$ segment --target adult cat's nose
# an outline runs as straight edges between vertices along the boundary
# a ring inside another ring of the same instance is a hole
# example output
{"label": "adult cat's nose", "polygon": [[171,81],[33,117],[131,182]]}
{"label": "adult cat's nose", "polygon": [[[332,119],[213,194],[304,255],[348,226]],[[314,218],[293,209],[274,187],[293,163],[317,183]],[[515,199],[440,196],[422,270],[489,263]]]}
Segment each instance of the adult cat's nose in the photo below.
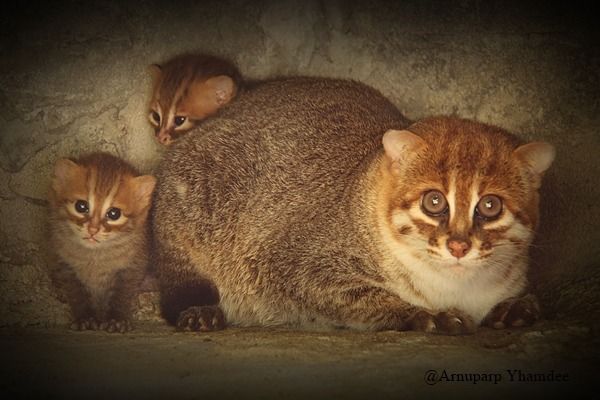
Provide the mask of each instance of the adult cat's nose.
{"label": "adult cat's nose", "polygon": [[461,258],[465,256],[469,251],[471,247],[471,243],[467,240],[455,239],[449,239],[447,242],[447,247],[450,252],[453,256],[457,258]]}

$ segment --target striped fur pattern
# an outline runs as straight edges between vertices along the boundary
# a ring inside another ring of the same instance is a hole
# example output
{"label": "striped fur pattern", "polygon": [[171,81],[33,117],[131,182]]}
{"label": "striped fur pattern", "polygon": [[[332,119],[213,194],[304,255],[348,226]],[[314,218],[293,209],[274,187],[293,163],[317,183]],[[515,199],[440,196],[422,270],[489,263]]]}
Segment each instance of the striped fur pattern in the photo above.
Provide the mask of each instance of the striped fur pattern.
{"label": "striped fur pattern", "polygon": [[226,60],[213,56],[201,54],[184,54],[175,57],[161,65],[154,64],[150,67],[153,77],[153,92],[150,103],[149,121],[154,127],[157,140],[167,147],[202,121],[215,113],[235,98],[242,83],[241,75],[234,64]]}
{"label": "striped fur pattern", "polygon": [[77,159],[61,159],[56,162],[50,193],[50,242],[55,256],[51,266],[52,276],[63,299],[71,305],[75,322],[74,327],[81,329],[102,327],[111,330],[125,330],[129,328],[128,321],[131,315],[131,302],[138,284],[143,277],[148,262],[149,244],[146,223],[155,181],[153,176],[140,176],[134,168],[122,160],[106,153],[93,153]]}
{"label": "striped fur pattern", "polygon": [[[410,124],[390,102],[373,89],[352,81],[305,78],[291,78],[262,84],[233,103],[219,116],[171,148],[159,168],[154,220],[162,308],[165,319],[183,329],[208,330],[220,325],[215,308],[217,304],[230,325],[291,326],[308,329],[340,327],[371,330],[408,329],[455,334],[470,332],[492,312],[495,324],[519,325],[533,320],[510,310],[532,311],[516,299],[526,286],[527,252],[537,220],[538,190],[542,173],[552,163],[553,148],[541,142],[520,146],[517,139],[499,128],[456,118],[433,118]],[[425,208],[445,206],[436,216]],[[483,220],[479,214],[495,216]]]}

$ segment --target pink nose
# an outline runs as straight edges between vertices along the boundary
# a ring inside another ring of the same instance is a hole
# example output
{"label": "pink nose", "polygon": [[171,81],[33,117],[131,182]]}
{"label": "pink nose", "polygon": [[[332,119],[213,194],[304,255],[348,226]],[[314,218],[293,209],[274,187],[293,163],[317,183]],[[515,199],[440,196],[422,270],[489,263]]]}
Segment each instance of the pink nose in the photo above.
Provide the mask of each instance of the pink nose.
{"label": "pink nose", "polygon": [[162,131],[158,134],[157,138],[160,144],[161,143],[162,145],[169,146],[171,143],[172,139],[170,134],[164,131]]}
{"label": "pink nose", "polygon": [[468,242],[461,240],[457,240],[453,239],[447,241],[447,246],[450,252],[453,256],[457,258],[461,258],[465,256],[469,251],[471,246]]}
{"label": "pink nose", "polygon": [[88,226],[88,231],[91,236],[96,235],[94,234],[98,233],[99,229],[98,227],[89,225],[91,226]]}

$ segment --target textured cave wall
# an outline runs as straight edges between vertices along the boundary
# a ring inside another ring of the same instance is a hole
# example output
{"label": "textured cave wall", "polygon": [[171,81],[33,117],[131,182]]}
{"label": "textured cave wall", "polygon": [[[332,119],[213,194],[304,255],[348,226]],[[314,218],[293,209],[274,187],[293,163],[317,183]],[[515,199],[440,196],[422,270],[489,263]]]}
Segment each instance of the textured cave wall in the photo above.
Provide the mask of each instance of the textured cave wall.
{"label": "textured cave wall", "polygon": [[0,325],[65,323],[68,310],[54,298],[45,270],[45,200],[51,168],[57,158],[95,150],[106,150],[127,159],[143,171],[151,171],[161,155],[146,118],[146,101],[150,83],[146,68],[150,63],[162,61],[183,51],[200,50],[234,59],[246,76],[256,78],[296,74],[350,78],[362,81],[384,92],[410,119],[439,114],[454,114],[502,126],[528,140],[547,140],[555,145],[559,154],[544,184],[540,233],[533,254],[532,281],[550,317],[583,319],[598,316],[600,277],[599,189],[600,55],[598,38],[586,17],[592,10],[553,7],[544,2],[511,6],[489,1],[436,2],[428,1],[395,2],[387,1],[354,2],[292,1],[120,2],[65,2],[39,6],[34,3],[5,5],[1,17],[0,72]]}

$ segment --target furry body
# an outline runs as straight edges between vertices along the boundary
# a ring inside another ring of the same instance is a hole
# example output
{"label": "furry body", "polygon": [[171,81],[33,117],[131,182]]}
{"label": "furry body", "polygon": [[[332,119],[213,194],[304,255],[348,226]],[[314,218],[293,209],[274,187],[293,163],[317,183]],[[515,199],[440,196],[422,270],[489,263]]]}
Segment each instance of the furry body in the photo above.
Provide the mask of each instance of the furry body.
{"label": "furry body", "polygon": [[[50,196],[50,241],[53,257],[51,264],[51,276],[63,300],[69,304],[73,313],[74,327],[78,329],[101,328],[112,330],[125,330],[130,328],[129,321],[132,310],[132,304],[147,267],[150,250],[146,220],[150,204],[150,198],[155,182],[153,177],[139,175],[130,165],[115,157],[104,153],[95,153],[76,160],[61,159],[57,163]],[[110,212],[113,219],[107,218]]]}
{"label": "furry body", "polygon": [[[454,158],[442,156],[452,148],[452,141],[437,147],[436,128],[456,131],[456,135],[475,134],[510,153],[516,146],[515,138],[496,128],[457,119],[437,119],[413,126],[416,133],[428,139],[428,152],[416,147],[397,160],[381,144],[385,131],[409,127],[409,121],[379,92],[355,82],[322,79],[296,78],[262,84],[226,109],[219,118],[207,122],[169,151],[160,167],[154,219],[155,238],[158,249],[157,263],[164,315],[170,323],[187,324],[180,317],[193,321],[193,314],[181,313],[189,307],[219,304],[229,323],[239,325],[288,325],[305,328],[350,327],[360,329],[392,329],[451,330],[471,329],[498,303],[521,293],[526,283],[526,252],[537,213],[525,213],[524,228],[514,234],[519,249],[490,268],[465,256],[462,265],[445,251],[443,243],[458,234],[471,236],[475,247],[491,241],[490,234],[472,220],[464,211],[473,207],[464,199],[462,174],[499,168],[498,173],[516,181],[507,186],[523,186],[518,208],[537,201],[534,189],[521,181],[525,174],[518,165],[503,169],[503,158],[480,161],[461,147]],[[422,191],[434,187],[462,194],[448,197],[459,212],[445,221],[428,219],[416,210]],[[437,259],[427,252],[434,252],[440,249]]]}

